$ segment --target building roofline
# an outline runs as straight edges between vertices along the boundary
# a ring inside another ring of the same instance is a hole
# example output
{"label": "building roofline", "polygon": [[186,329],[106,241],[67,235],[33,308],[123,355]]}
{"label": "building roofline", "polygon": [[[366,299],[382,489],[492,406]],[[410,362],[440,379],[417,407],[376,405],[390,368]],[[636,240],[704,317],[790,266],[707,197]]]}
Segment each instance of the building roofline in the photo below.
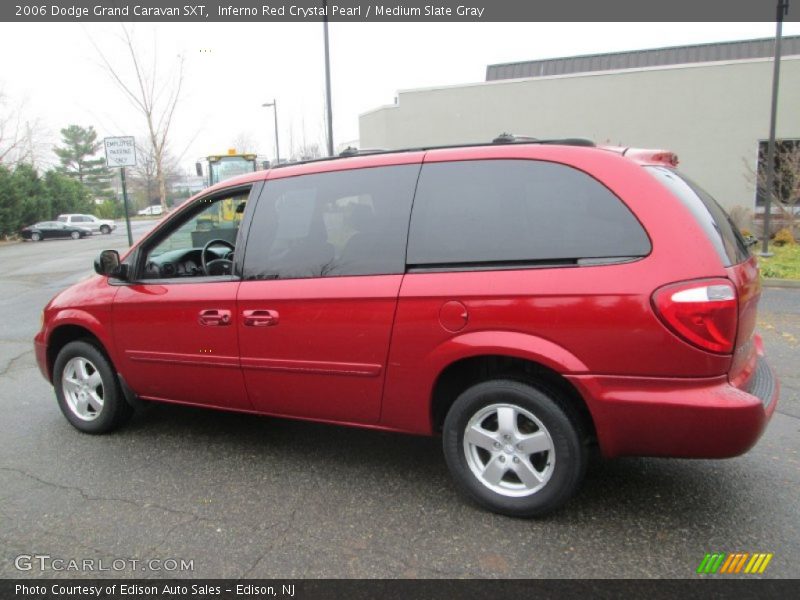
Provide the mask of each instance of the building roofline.
{"label": "building roofline", "polygon": [[[486,82],[491,81],[548,76],[553,75],[586,73],[602,70],[624,70],[647,67],[738,61],[769,57],[763,51],[764,46],[774,43],[774,37],[761,38],[650,48],[603,53],[585,54],[491,64],[486,67]],[[800,54],[800,35],[783,36],[784,54],[788,56]],[[592,65],[613,63],[622,59],[640,64],[610,68]],[[529,71],[511,76],[503,75],[503,71],[515,69],[519,71]],[[655,59],[655,64],[645,59]],[[679,58],[676,54],[684,55]]]}

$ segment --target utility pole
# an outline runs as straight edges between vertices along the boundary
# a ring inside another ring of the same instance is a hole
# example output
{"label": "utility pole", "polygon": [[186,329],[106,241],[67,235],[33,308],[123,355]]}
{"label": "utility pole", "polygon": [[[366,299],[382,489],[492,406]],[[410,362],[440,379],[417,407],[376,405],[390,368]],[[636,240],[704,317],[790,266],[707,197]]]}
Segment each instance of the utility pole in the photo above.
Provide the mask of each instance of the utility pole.
{"label": "utility pole", "polygon": [[782,32],[783,17],[788,14],[789,0],[778,0],[776,11],[776,32],[774,56],[770,128],[766,163],[767,175],[763,225],[764,229],[761,256],[767,257],[773,255],[769,251],[770,227],[772,198],[774,183],[775,138],[780,69]]}
{"label": "utility pole", "polygon": [[334,153],[332,118],[331,85],[330,74],[329,45],[328,21],[327,10],[327,0],[323,0],[324,12],[323,22],[324,28],[324,49],[325,65],[326,87],[327,134],[327,144],[328,156],[332,157]]}
{"label": "utility pole", "polygon": [[276,162],[276,166],[280,164],[279,143],[278,127],[277,106],[277,102],[275,98],[273,98],[273,102],[267,103],[262,104],[262,107],[274,107],[274,119],[275,141]]}

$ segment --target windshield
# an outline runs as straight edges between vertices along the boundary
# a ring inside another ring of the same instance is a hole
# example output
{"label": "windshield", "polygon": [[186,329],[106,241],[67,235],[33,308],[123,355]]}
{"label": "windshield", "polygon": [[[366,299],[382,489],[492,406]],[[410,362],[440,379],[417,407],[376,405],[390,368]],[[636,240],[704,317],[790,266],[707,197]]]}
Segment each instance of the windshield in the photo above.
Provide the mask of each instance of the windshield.
{"label": "windshield", "polygon": [[255,159],[241,156],[225,156],[216,161],[210,161],[210,185],[240,175],[253,172],[255,169]]}

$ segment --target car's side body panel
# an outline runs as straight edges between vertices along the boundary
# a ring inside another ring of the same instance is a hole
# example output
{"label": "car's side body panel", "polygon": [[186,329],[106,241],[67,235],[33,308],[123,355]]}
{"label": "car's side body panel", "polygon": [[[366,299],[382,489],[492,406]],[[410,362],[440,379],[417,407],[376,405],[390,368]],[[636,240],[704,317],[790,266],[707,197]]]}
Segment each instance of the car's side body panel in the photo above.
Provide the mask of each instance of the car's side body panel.
{"label": "car's side body panel", "polygon": [[[242,367],[253,407],[266,413],[358,423],[378,423],[389,342],[402,275],[373,276],[243,282],[239,288],[237,318]],[[269,325],[249,324],[243,316],[246,311],[273,312],[276,320]]]}
{"label": "car's side body panel", "polygon": [[[626,205],[645,230],[652,248],[648,255],[615,264],[412,270],[406,274],[252,281],[111,284],[98,277],[60,297],[47,309],[45,330],[37,338],[37,356],[41,363],[49,333],[58,323],[84,323],[104,345],[133,391],[148,398],[425,434],[435,433],[431,407],[436,382],[444,370],[462,359],[484,356],[508,356],[538,364],[563,376],[578,391],[592,417],[600,446],[606,455],[639,454],[694,456],[726,456],[746,450],[757,438],[776,405],[748,392],[756,370],[754,326],[759,289],[755,259],[726,270],[694,216],[638,162],[601,149],[533,144],[459,148],[340,159],[252,173],[212,187],[174,212],[177,217],[190,205],[216,193],[259,182],[342,170],[406,164],[426,165],[477,160],[535,160],[566,165],[596,179]],[[664,326],[652,307],[652,292],[669,283],[714,277],[732,279],[739,293],[740,338],[735,355],[707,352],[684,341]],[[201,325],[200,314],[208,309],[229,313],[225,326]],[[247,324],[245,311],[274,311],[274,321],[263,326]],[[110,308],[97,309],[97,298],[107,298],[114,291],[113,329]],[[241,224],[239,243],[244,243],[253,209],[250,205]],[[143,243],[170,226],[174,217],[161,222]]]}
{"label": "car's side body panel", "polygon": [[119,368],[129,386],[142,398],[237,408],[250,408],[240,366],[238,340],[235,322],[237,281],[196,282],[149,282],[120,286],[114,302],[113,332]]}

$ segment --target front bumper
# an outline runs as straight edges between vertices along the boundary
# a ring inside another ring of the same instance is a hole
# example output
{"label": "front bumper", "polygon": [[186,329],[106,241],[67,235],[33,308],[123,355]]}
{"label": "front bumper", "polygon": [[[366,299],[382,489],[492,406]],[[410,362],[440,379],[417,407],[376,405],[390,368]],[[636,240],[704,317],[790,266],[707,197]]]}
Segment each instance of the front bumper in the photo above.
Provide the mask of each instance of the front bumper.
{"label": "front bumper", "polygon": [[38,332],[34,338],[34,349],[36,361],[40,371],[46,380],[51,381],[51,379],[48,367],[47,355],[47,351],[44,331],[43,329]]}
{"label": "front bumper", "polygon": [[593,418],[601,451],[606,457],[625,456],[661,456],[695,458],[725,458],[743,454],[758,441],[775,409],[780,393],[779,382],[763,356],[759,356],[757,369],[746,391],[732,386],[726,377],[699,379],[675,379],[602,376],[574,376],[569,378],[584,396]]}

